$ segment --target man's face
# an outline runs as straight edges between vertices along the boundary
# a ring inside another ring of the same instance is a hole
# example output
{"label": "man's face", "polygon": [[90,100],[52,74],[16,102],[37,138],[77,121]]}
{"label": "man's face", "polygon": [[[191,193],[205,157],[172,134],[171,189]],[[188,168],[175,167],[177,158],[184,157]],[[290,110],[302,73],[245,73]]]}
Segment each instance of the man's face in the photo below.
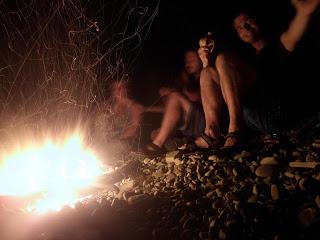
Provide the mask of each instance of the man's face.
{"label": "man's face", "polygon": [[239,36],[241,40],[242,40],[245,42],[250,44],[253,43],[259,39],[260,30],[259,29],[257,22],[252,18],[245,14],[240,14],[239,16],[234,19],[233,25]]}
{"label": "man's face", "polygon": [[202,68],[202,63],[197,52],[195,51],[187,51],[184,56],[184,59],[185,69],[188,74],[195,74],[200,72]]}

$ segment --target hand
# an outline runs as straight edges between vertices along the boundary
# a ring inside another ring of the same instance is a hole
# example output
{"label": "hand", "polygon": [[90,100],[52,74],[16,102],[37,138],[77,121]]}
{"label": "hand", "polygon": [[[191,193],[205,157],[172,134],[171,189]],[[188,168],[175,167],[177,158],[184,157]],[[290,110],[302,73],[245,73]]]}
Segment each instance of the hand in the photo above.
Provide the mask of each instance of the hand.
{"label": "hand", "polygon": [[207,67],[209,64],[209,60],[210,54],[209,49],[208,49],[204,47],[200,47],[198,50],[198,53],[203,65],[203,68]]}
{"label": "hand", "polygon": [[297,13],[304,15],[309,15],[313,13],[319,6],[320,4],[320,0],[292,0],[292,3],[296,9]]}
{"label": "hand", "polygon": [[168,95],[173,92],[175,91],[175,89],[166,87],[161,87],[159,91],[160,98],[161,97]]}

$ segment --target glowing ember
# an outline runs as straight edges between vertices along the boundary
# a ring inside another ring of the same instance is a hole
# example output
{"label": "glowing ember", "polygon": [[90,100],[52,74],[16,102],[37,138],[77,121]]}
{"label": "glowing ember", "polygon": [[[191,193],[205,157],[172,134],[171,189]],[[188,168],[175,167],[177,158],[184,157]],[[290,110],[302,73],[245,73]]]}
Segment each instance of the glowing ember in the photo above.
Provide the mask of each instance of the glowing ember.
{"label": "glowing ember", "polygon": [[90,186],[94,183],[97,176],[104,174],[100,163],[91,151],[84,149],[80,135],[74,135],[62,144],[55,144],[49,140],[41,146],[30,146],[25,149],[15,151],[14,153],[3,156],[0,167],[0,195],[28,196],[33,194],[39,196],[34,202],[27,207],[28,211],[44,212],[61,209],[64,205],[73,204],[79,200],[79,190]]}

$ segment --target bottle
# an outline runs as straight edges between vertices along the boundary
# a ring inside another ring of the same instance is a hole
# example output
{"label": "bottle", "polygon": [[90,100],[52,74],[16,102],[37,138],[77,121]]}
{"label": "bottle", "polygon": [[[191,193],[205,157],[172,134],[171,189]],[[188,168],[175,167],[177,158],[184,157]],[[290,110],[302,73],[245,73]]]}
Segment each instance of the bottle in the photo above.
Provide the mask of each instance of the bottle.
{"label": "bottle", "polygon": [[212,34],[213,33],[209,32],[208,31],[207,36],[204,37],[199,40],[199,46],[202,47],[207,48],[210,53],[212,53],[215,47],[215,44],[213,39]]}

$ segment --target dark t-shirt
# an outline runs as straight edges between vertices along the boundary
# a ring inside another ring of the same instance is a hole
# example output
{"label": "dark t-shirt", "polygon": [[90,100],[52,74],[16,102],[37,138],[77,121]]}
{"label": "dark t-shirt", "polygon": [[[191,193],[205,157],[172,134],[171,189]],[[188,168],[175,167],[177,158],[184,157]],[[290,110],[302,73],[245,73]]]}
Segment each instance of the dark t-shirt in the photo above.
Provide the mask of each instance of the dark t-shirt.
{"label": "dark t-shirt", "polygon": [[255,101],[249,103],[245,110],[247,114],[251,115],[251,120],[256,129],[262,132],[269,133],[276,133],[282,130],[287,121],[288,111],[288,97],[286,87],[292,81],[290,67],[291,60],[290,59],[290,52],[285,49],[285,48],[279,40],[272,40],[257,54],[255,55],[253,63],[256,70],[256,84]]}

